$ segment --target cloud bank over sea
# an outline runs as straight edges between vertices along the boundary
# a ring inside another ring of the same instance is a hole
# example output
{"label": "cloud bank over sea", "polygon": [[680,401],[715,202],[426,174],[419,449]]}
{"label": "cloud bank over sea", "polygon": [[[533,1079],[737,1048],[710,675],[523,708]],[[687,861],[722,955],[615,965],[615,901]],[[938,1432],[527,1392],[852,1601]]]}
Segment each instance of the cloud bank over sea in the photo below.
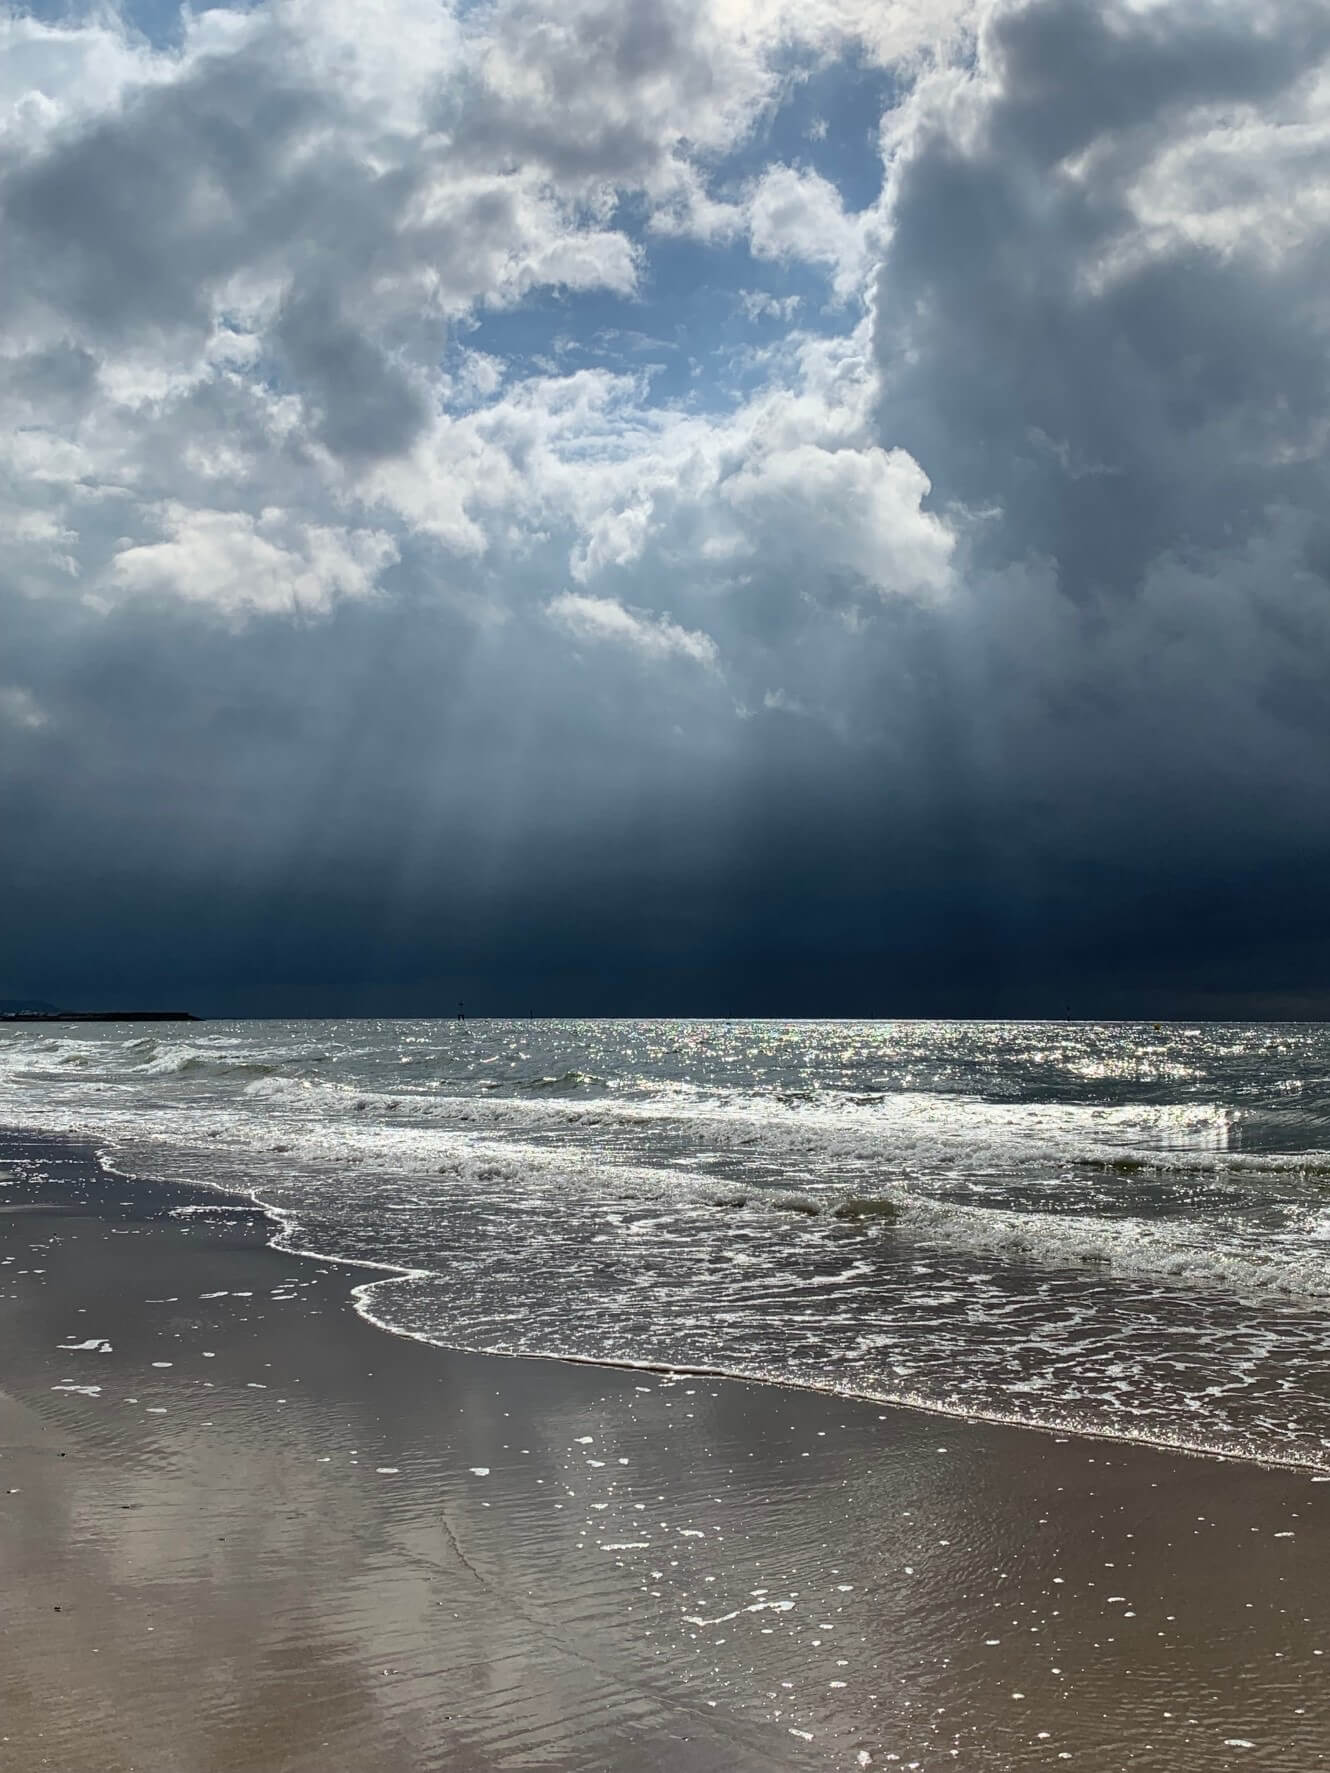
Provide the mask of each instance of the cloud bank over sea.
{"label": "cloud bank over sea", "polygon": [[1076,1009],[1315,1011],[1330,1003],[1320,887],[1330,850],[1325,774],[1330,643],[1330,17],[1303,0],[669,0],[347,6],[324,0],[194,10],[144,3],[0,16],[0,819],[12,837],[0,908],[11,932],[0,989],[46,997],[174,989],[213,1009],[445,1009],[463,988],[504,1009],[1013,1013]]}

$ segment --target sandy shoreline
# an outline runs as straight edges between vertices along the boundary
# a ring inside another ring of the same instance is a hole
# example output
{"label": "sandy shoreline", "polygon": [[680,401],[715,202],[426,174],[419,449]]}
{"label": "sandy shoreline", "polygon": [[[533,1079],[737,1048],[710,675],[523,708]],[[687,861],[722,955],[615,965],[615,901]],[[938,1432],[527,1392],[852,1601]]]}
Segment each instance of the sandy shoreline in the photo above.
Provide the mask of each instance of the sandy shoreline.
{"label": "sandy shoreline", "polygon": [[358,1272],[272,1251],[254,1221],[161,1218],[163,1206],[203,1197],[109,1181],[73,1149],[47,1153],[42,1187],[1,1184],[0,1241],[0,1766],[81,1769],[720,1769],[885,1766],[986,1768],[1310,1769],[1330,1763],[1329,1602],[1330,1488],[1296,1474],[933,1418],[764,1386],[453,1354],[386,1335],[358,1319],[349,1300]]}

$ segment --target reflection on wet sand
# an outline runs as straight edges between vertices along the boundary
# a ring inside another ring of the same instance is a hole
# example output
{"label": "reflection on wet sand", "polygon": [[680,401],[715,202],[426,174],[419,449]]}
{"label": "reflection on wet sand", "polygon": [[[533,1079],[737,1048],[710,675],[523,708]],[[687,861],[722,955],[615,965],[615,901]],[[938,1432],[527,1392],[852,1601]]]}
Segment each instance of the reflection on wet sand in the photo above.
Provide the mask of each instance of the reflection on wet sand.
{"label": "reflection on wet sand", "polygon": [[450,1354],[377,1333],[349,1309],[350,1273],[271,1252],[253,1225],[145,1220],[132,1202],[102,1217],[22,1215],[0,1220],[0,1343],[10,1399],[0,1416],[0,1765],[88,1769],[541,1768],[692,1769],[961,1765],[1001,1773],[1048,1767],[1307,1770],[1325,1764],[1330,1707],[1320,1676],[1330,1623],[1323,1584],[1326,1490],[1309,1477],[921,1417],[771,1388]]}

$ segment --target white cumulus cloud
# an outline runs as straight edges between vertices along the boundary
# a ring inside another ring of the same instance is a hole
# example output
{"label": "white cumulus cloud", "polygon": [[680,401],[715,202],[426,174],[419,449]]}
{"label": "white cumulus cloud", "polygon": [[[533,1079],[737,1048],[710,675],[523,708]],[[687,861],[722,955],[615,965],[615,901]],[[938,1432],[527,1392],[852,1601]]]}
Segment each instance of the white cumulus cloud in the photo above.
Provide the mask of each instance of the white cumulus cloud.
{"label": "white cumulus cloud", "polygon": [[362,598],[373,592],[379,572],[397,556],[394,543],[383,533],[294,524],[281,512],[263,512],[256,518],[244,512],[191,510],[176,505],[160,513],[166,540],[127,546],[115,556],[110,577],[115,587],[131,593],[152,593],[204,604],[230,617],[258,611],[313,615],[323,614],[337,598]]}
{"label": "white cumulus cloud", "polygon": [[567,592],[550,600],[545,609],[552,620],[579,641],[608,643],[625,648],[649,661],[682,659],[714,672],[720,667],[715,642],[705,633],[687,630],[666,618],[641,610],[629,609],[614,600]]}

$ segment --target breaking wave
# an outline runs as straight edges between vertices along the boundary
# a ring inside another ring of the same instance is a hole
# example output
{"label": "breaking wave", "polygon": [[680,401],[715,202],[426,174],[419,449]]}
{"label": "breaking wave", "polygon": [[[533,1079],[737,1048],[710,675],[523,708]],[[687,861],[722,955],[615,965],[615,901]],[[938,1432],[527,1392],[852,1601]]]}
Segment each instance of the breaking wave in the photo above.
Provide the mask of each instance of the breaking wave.
{"label": "breaking wave", "polygon": [[365,1303],[390,1328],[463,1347],[648,1364],[704,1365],[831,1390],[1039,1422],[1320,1463],[1330,1442],[1330,1399],[1322,1359],[1330,1296],[1330,1036],[1321,1029],[1159,1029],[1067,1025],[222,1023],[127,1039],[116,1029],[0,1030],[0,1115],[12,1125],[88,1135],[121,1169],[242,1189],[282,1216],[283,1237],[325,1256],[375,1263],[391,1274]]}

